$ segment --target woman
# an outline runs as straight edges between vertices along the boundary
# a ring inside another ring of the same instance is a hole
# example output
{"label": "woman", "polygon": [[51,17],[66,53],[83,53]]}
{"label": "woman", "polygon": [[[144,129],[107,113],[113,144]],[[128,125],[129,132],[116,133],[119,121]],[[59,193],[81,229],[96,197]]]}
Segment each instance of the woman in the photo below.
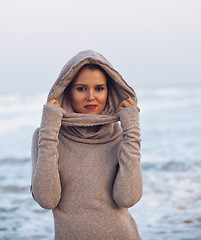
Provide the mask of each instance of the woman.
{"label": "woman", "polygon": [[[53,210],[55,229],[55,240],[136,240],[140,238],[135,222],[128,212],[128,208],[137,203],[142,195],[142,177],[140,165],[140,143],[139,110],[136,104],[137,100],[135,93],[122,78],[119,74],[103,56],[90,50],[80,52],[65,65],[49,94],[48,101],[44,106],[40,128],[36,130],[33,137],[32,152],[32,160],[33,164],[31,189],[34,199],[44,208]],[[120,119],[121,125],[117,123]]]}

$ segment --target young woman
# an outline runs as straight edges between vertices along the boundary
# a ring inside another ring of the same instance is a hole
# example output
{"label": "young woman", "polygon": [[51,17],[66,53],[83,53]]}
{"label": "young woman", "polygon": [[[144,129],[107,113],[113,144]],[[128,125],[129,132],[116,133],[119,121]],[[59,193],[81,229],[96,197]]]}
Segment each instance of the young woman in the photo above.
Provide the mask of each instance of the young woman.
{"label": "young woman", "polygon": [[80,52],[65,65],[49,94],[47,102],[44,106],[40,128],[36,130],[33,137],[32,152],[32,161],[33,165],[31,190],[34,198],[43,208],[52,209],[54,217],[56,240],[138,240],[140,237],[134,220],[128,212],[128,208],[136,204],[142,196],[142,175],[140,165],[140,143],[139,110],[135,93],[127,84],[120,75],[103,56],[92,50]]}

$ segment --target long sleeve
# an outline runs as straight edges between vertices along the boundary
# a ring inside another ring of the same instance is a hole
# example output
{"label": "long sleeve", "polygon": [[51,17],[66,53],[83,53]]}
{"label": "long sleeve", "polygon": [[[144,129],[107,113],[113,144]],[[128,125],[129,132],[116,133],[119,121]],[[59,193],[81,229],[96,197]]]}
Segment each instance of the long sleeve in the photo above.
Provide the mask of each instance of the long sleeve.
{"label": "long sleeve", "polygon": [[56,207],[60,199],[61,193],[61,188],[59,172],[58,167],[58,160],[59,156],[57,148],[59,142],[58,139],[59,130],[61,125],[61,120],[64,114],[64,110],[52,104],[48,103],[44,105],[41,123],[40,129],[36,130],[33,136],[32,145],[32,182],[31,189],[33,197],[39,204],[42,207],[48,209],[52,209]]}
{"label": "long sleeve", "polygon": [[117,204],[118,206],[128,208],[132,206],[138,202],[141,198],[143,189],[142,185],[142,174],[140,164],[140,157],[141,159],[140,150],[140,139],[139,116],[139,112],[138,107],[132,106],[121,110],[118,114],[120,118],[122,130],[123,130],[123,137],[122,141],[120,145],[119,160],[119,168],[113,187],[113,199]]}

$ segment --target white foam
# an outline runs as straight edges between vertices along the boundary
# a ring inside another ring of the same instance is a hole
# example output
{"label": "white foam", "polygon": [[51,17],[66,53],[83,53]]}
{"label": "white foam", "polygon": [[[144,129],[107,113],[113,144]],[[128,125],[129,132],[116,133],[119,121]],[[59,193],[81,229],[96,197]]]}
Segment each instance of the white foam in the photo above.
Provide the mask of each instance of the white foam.
{"label": "white foam", "polygon": [[169,109],[182,108],[190,107],[195,106],[201,106],[201,87],[194,88],[192,87],[190,88],[155,88],[157,89],[150,88],[138,89],[137,93],[139,102],[139,106],[141,110],[142,113],[144,113],[152,111]]}
{"label": "white foam", "polygon": [[156,96],[163,97],[177,97],[190,96],[194,95],[201,96],[201,86],[195,87],[194,86],[190,87],[184,87],[180,86],[182,87],[171,87],[155,88],[151,87],[147,88],[140,88],[136,90],[137,95],[141,96],[142,97],[152,97]]}
{"label": "white foam", "polygon": [[25,127],[34,127],[39,126],[42,111],[43,105],[46,101],[46,96],[48,95],[43,93],[31,95],[19,94],[18,92],[17,94],[13,93],[15,94],[11,94],[1,95],[0,98],[0,135],[23,129]]}
{"label": "white foam", "polygon": [[40,117],[39,115],[32,117],[34,116],[28,115],[21,115],[23,116],[13,117],[14,118],[0,120],[0,135],[2,135],[6,133],[10,133],[14,131],[21,130],[23,130],[24,127],[38,127],[40,123]]}
{"label": "white foam", "polygon": [[15,94],[11,94],[1,95],[0,98],[0,114],[5,115],[18,113],[31,112],[41,110],[42,106],[46,101],[46,96],[48,95],[43,93],[32,95],[17,94],[13,93]]}

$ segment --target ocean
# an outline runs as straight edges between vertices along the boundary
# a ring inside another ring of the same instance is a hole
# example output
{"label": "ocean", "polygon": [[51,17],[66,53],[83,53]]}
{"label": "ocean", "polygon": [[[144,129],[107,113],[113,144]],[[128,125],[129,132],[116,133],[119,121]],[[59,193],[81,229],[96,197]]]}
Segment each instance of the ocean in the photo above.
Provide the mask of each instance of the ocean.
{"label": "ocean", "polygon": [[[135,89],[139,99],[141,135],[142,141],[141,158],[144,186],[144,192],[141,201],[128,210],[137,223],[142,240],[201,240],[201,234],[201,84],[193,85],[161,87],[143,87]],[[53,219],[51,211],[42,209],[32,198],[30,191],[31,169],[31,163],[30,154],[32,134],[40,124],[42,108],[46,100],[47,93],[30,94],[18,93],[0,94],[0,218],[0,240],[52,240],[54,236]]]}

